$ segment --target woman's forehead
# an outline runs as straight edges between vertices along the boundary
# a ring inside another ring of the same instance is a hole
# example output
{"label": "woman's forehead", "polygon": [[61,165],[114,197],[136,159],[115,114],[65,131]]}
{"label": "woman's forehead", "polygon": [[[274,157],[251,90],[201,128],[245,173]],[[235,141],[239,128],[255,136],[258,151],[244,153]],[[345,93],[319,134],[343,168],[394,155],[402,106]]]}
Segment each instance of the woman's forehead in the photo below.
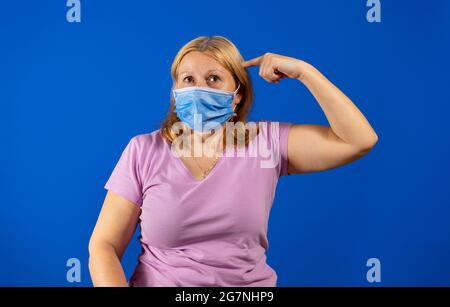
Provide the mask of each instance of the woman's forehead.
{"label": "woman's forehead", "polygon": [[214,71],[222,73],[226,73],[226,69],[218,62],[213,58],[205,54],[198,52],[190,52],[184,56],[179,66],[179,73],[182,74],[187,72],[192,73],[208,73]]}

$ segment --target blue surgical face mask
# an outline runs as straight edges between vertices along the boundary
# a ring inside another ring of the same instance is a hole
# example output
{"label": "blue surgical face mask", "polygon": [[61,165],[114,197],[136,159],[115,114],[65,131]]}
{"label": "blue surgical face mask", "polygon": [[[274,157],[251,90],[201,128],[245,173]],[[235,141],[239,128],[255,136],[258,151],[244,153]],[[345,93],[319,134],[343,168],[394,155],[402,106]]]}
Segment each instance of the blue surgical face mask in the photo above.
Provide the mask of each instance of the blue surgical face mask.
{"label": "blue surgical face mask", "polygon": [[235,115],[232,105],[233,100],[240,86],[240,83],[237,89],[233,92],[203,87],[192,86],[173,90],[173,96],[175,100],[175,111],[179,119],[189,126],[188,127],[196,131],[205,132],[209,132],[211,129],[216,128],[226,122]]}

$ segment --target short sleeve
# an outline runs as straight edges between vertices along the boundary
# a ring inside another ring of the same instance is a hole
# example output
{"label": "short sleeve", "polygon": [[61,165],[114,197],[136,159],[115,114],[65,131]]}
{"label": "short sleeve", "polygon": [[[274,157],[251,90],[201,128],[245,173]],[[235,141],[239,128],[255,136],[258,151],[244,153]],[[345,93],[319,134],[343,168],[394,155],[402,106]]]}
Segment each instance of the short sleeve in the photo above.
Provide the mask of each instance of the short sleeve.
{"label": "short sleeve", "polygon": [[287,122],[279,122],[279,137],[280,155],[280,159],[281,167],[280,176],[285,176],[289,175],[288,170],[288,137],[290,128],[292,124]]}
{"label": "short sleeve", "polygon": [[134,203],[139,206],[141,206],[143,197],[141,180],[139,170],[140,172],[139,163],[139,147],[137,143],[137,137],[133,137],[129,142],[123,151],[109,178],[104,187],[104,188],[117,194]]}

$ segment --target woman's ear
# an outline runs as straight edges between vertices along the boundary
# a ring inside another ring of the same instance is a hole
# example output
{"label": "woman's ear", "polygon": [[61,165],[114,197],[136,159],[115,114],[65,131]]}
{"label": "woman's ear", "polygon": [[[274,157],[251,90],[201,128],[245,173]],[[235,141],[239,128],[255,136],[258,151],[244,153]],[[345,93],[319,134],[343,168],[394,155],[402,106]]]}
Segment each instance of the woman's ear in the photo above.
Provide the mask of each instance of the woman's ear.
{"label": "woman's ear", "polygon": [[235,98],[234,99],[234,104],[235,102],[234,108],[237,108],[240,102],[241,102],[242,96],[241,94],[236,94]]}

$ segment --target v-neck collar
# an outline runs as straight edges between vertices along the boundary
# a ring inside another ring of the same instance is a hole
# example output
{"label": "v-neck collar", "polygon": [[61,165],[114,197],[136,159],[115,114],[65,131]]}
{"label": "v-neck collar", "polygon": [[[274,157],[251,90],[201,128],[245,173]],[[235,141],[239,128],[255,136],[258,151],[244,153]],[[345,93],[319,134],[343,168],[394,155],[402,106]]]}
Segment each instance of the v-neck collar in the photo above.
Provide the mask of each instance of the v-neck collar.
{"label": "v-neck collar", "polygon": [[170,153],[175,160],[177,160],[181,167],[190,179],[196,182],[197,183],[201,183],[205,181],[211,176],[213,176],[217,169],[222,163],[222,161],[224,157],[224,155],[220,156],[219,158],[213,167],[209,172],[203,179],[199,179],[195,177],[180,157],[173,156],[172,152],[170,152]]}
{"label": "v-neck collar", "polygon": [[217,172],[217,170],[223,162],[222,160],[225,158],[228,149],[225,149],[219,157],[217,161],[213,167],[209,172],[203,179],[199,179],[195,177],[186,165],[181,158],[174,155],[171,149],[171,144],[168,143],[160,133],[158,133],[159,137],[161,137],[168,151],[168,154],[176,161],[175,163],[179,164],[180,167],[189,179],[194,182],[199,184],[202,183],[212,176]]}

